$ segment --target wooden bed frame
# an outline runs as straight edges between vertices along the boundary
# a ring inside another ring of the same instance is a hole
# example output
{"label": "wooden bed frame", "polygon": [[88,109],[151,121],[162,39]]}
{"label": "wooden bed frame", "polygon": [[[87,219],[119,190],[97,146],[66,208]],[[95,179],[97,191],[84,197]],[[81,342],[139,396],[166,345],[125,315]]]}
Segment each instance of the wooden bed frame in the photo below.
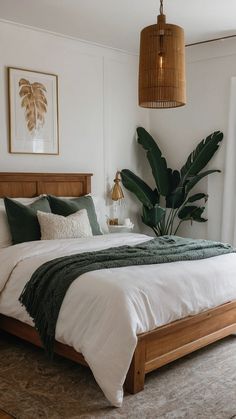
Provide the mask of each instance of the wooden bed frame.
{"label": "wooden bed frame", "polygon": [[[196,315],[182,319],[161,327],[149,332],[138,335],[138,341],[129,370],[126,377],[125,388],[128,392],[135,394],[144,388],[145,375],[151,371],[171,362],[205,346],[236,332],[236,301],[233,301]],[[60,196],[81,196],[91,192],[91,178],[92,174],[57,174],[51,173],[47,174],[27,173],[0,173],[0,197],[8,196],[11,197],[32,197],[42,194],[52,194]],[[34,328],[19,321],[9,317],[0,314],[0,329],[32,343],[37,346],[42,347],[38,334]],[[55,348],[55,352],[60,355],[81,364],[88,366],[82,354],[75,351],[72,347],[56,342]]]}

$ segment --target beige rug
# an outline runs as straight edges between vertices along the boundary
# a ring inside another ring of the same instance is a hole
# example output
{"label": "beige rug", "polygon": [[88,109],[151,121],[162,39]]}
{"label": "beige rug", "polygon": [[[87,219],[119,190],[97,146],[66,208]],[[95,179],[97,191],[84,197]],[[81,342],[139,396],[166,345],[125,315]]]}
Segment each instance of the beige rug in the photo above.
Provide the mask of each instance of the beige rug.
{"label": "beige rug", "polygon": [[112,408],[102,394],[91,373],[88,369],[61,358],[57,357],[54,363],[50,363],[45,357],[42,351],[28,344],[4,334],[0,334],[0,407],[14,416],[18,419],[47,419],[106,418],[150,419],[154,418],[219,419],[230,419],[236,416],[236,337],[229,337],[222,341],[208,347],[148,375],[146,379],[145,390],[137,395],[125,395],[123,407],[119,409]]}

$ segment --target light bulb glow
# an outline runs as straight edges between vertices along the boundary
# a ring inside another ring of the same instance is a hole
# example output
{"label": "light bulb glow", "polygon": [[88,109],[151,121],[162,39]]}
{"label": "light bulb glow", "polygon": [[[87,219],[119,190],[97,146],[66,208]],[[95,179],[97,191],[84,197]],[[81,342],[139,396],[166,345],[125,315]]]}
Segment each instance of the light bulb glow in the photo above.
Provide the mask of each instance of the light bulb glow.
{"label": "light bulb glow", "polygon": [[159,54],[159,68],[162,69],[163,69],[163,55],[161,54]]}

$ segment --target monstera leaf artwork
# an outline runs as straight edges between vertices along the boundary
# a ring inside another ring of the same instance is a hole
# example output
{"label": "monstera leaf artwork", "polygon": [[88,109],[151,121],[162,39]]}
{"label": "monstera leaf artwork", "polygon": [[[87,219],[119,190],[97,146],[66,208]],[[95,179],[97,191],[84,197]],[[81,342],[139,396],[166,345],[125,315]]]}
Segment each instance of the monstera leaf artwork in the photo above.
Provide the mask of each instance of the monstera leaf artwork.
{"label": "monstera leaf artwork", "polygon": [[181,224],[186,221],[203,223],[208,221],[203,215],[208,197],[205,193],[196,193],[190,194],[193,188],[205,177],[213,173],[221,171],[215,169],[207,170],[203,170],[212,158],[218,149],[220,144],[223,139],[223,133],[219,131],[214,132],[201,141],[192,153],[190,153],[186,162],[180,171],[168,168],[166,160],[163,156],[157,144],[150,134],[143,127],[137,128],[138,142],[146,152],[146,155],[151,168],[156,187],[153,189],[140,178],[128,169],[124,169],[120,172],[123,184],[127,189],[135,195],[142,205],[142,219],[143,223],[152,228],[157,236],[169,234],[176,234]]}
{"label": "monstera leaf artwork", "polygon": [[45,87],[42,83],[37,82],[31,83],[27,80],[22,78],[19,82],[19,94],[22,99],[21,105],[25,110],[25,116],[27,127],[30,133],[35,130],[37,130],[44,125],[45,121],[45,115],[47,112],[47,100],[46,95],[47,91]]}

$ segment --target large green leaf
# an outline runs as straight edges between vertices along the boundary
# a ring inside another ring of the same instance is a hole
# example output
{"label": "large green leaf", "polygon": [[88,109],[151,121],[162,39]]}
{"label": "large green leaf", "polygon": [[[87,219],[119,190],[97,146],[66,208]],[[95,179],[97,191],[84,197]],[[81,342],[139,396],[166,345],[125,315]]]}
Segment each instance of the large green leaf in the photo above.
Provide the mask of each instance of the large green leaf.
{"label": "large green leaf", "polygon": [[210,170],[203,172],[195,176],[194,176],[188,180],[185,184],[186,188],[186,196],[190,191],[200,180],[209,175],[216,172],[220,173],[222,171],[218,170]]}
{"label": "large green leaf", "polygon": [[181,170],[181,183],[183,184],[189,177],[197,175],[208,163],[211,159],[219,147],[219,143],[223,140],[223,133],[219,131],[216,131],[200,142],[196,148],[189,156],[186,163]]}
{"label": "large green leaf", "polygon": [[166,161],[152,136],[143,128],[137,128],[138,139],[138,143],[142,145],[147,152],[147,157],[151,167],[154,179],[156,183],[157,189],[160,195],[165,196],[169,193],[169,187],[167,165]]}
{"label": "large green leaf", "polygon": [[207,195],[204,193],[197,193],[189,197],[187,201],[185,202],[188,203],[192,203],[202,199],[206,200],[205,201],[205,203],[208,199],[208,195]]}
{"label": "large green leaf", "polygon": [[187,205],[183,207],[178,213],[178,217],[182,220],[187,220],[191,219],[191,216],[194,211],[199,207],[195,206],[193,206]]}
{"label": "large green leaf", "polygon": [[156,190],[154,191],[139,177],[136,175],[131,171],[127,169],[123,169],[121,172],[121,177],[123,185],[131,192],[135,194],[136,196],[141,202],[144,205],[148,208],[152,208],[155,204],[159,202],[159,196]]}
{"label": "large green leaf", "polygon": [[208,220],[201,216],[205,209],[205,207],[199,207],[192,205],[185,205],[178,213],[178,217],[183,221],[192,220],[190,221],[205,222]]}
{"label": "large green leaf", "polygon": [[180,183],[180,172],[177,170],[172,171],[172,169],[168,168],[168,176],[169,182],[168,180],[169,186],[169,192],[167,196],[166,197],[166,207],[175,209],[180,207],[183,203],[185,199],[185,191],[183,187],[177,187]]}
{"label": "large green leaf", "polygon": [[170,192],[174,191],[178,186],[180,182],[180,172],[177,170],[173,170],[170,168],[168,168],[167,171],[168,177],[168,181]]}
{"label": "large green leaf", "polygon": [[185,200],[185,191],[184,187],[177,187],[175,191],[166,197],[166,207],[169,208],[176,209],[180,207],[184,202]]}
{"label": "large green leaf", "polygon": [[196,222],[202,222],[200,223],[207,222],[207,219],[201,216],[205,209],[205,207],[199,207],[197,210],[196,209],[192,215],[192,220]]}
{"label": "large green leaf", "polygon": [[145,206],[143,206],[143,212],[142,221],[147,225],[150,227],[156,227],[158,224],[163,218],[165,214],[165,209],[159,206],[160,205],[155,205],[154,207],[150,209]]}

